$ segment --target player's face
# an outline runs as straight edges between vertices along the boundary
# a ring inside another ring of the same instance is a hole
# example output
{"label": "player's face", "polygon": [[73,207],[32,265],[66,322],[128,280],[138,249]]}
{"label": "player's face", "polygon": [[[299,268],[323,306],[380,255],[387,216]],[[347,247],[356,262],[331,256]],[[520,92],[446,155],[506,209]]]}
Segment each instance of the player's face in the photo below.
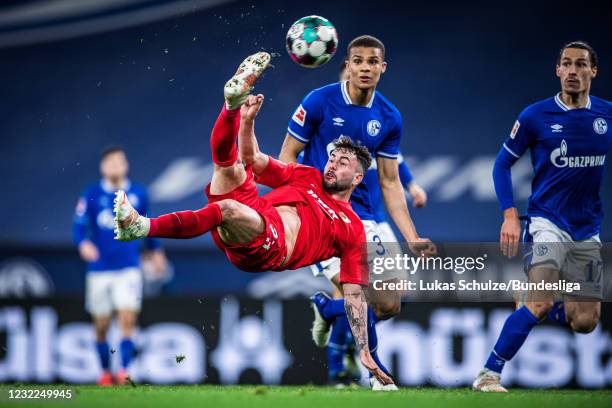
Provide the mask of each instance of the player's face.
{"label": "player's face", "polygon": [[363,174],[360,170],[359,162],[356,156],[352,152],[336,149],[330,153],[329,159],[324,170],[323,181],[323,186],[326,191],[331,193],[336,192],[343,192],[352,189],[362,181]]}
{"label": "player's face", "polygon": [[573,48],[567,48],[562,53],[559,65],[556,68],[556,75],[560,78],[562,91],[568,94],[576,94],[589,91],[590,87],[591,81],[597,74],[597,68],[591,66],[588,50]]}
{"label": "player's face", "polygon": [[128,162],[126,157],[123,152],[115,152],[108,155],[101,161],[100,168],[101,173],[104,178],[113,181],[118,181],[126,177],[128,170]]}
{"label": "player's face", "polygon": [[382,52],[379,48],[367,47],[354,47],[350,49],[350,53],[346,63],[350,82],[352,85],[360,89],[367,89],[375,87],[379,82],[381,74],[385,72],[387,64],[384,62]]}

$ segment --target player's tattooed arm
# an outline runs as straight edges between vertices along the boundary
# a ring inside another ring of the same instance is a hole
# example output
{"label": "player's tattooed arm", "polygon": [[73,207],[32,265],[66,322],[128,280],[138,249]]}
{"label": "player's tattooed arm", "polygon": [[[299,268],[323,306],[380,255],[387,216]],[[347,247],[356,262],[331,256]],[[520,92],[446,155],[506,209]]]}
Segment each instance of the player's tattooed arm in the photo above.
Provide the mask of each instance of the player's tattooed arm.
{"label": "player's tattooed arm", "polygon": [[368,308],[365,296],[361,286],[356,284],[343,283],[343,288],[346,314],[356,343],[362,365],[369,371],[383,384],[392,384],[393,380],[384,372],[380,368],[372,357],[369,350],[368,343]]}
{"label": "player's tattooed arm", "polygon": [[359,285],[353,284],[343,284],[346,314],[357,346],[358,351],[363,349],[368,350],[367,317],[367,304],[363,290]]}

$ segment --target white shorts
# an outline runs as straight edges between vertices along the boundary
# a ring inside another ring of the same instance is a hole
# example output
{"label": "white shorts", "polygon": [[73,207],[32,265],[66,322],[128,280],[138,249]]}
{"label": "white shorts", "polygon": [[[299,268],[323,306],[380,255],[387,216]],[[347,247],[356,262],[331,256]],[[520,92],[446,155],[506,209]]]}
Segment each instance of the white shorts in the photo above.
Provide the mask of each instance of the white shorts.
{"label": "white shorts", "polygon": [[142,301],[143,281],[142,274],[139,268],[131,267],[115,271],[104,271],[88,272],[86,279],[86,309],[92,316],[109,316],[113,311],[120,310],[127,310],[140,311]]}
{"label": "white shorts", "polygon": [[602,245],[598,235],[579,241],[574,241],[569,234],[544,217],[532,217],[529,224],[528,232],[531,237],[533,244],[526,257],[526,265],[528,269],[537,266],[550,266],[560,271],[560,278],[570,282],[580,283],[580,290],[570,293],[575,296],[583,296],[602,299],[603,295],[603,263],[600,251]]}
{"label": "white shorts", "polygon": [[[403,279],[406,275],[404,271],[394,270],[396,271],[387,271],[382,275],[372,275],[372,264],[375,257],[388,256],[396,251],[401,251],[400,245],[389,224],[385,223],[378,224],[374,221],[364,219],[363,223],[368,244],[368,262],[370,266],[370,282],[374,279],[388,280],[395,279]],[[340,258],[335,257],[322,261],[310,266],[311,270],[315,277],[324,275],[330,281],[340,273]]]}

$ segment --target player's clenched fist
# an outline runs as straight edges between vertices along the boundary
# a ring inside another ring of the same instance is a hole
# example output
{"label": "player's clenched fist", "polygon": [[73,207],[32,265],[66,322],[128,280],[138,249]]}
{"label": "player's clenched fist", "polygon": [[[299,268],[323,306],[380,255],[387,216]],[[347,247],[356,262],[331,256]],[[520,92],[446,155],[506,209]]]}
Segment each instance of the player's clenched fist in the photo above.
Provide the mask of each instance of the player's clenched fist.
{"label": "player's clenched fist", "polygon": [[261,94],[257,95],[249,95],[246,101],[241,107],[241,118],[244,120],[254,120],[262,106],[265,97]]}

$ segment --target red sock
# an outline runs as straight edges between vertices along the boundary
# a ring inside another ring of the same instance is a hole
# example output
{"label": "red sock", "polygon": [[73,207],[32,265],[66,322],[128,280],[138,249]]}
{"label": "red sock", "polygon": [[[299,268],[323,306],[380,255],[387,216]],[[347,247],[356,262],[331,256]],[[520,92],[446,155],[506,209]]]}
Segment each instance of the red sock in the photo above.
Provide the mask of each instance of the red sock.
{"label": "red sock", "polygon": [[150,237],[175,238],[191,238],[199,236],[209,231],[213,228],[221,224],[222,218],[221,208],[215,203],[211,203],[203,208],[195,211],[187,211],[177,212],[150,219],[150,229],[148,235]]}
{"label": "red sock", "polygon": [[226,110],[225,103],[222,109],[213,128],[211,136],[211,146],[213,162],[220,166],[225,167],[233,165],[237,160],[238,156],[238,152],[236,144],[236,140],[240,123],[240,109]]}

